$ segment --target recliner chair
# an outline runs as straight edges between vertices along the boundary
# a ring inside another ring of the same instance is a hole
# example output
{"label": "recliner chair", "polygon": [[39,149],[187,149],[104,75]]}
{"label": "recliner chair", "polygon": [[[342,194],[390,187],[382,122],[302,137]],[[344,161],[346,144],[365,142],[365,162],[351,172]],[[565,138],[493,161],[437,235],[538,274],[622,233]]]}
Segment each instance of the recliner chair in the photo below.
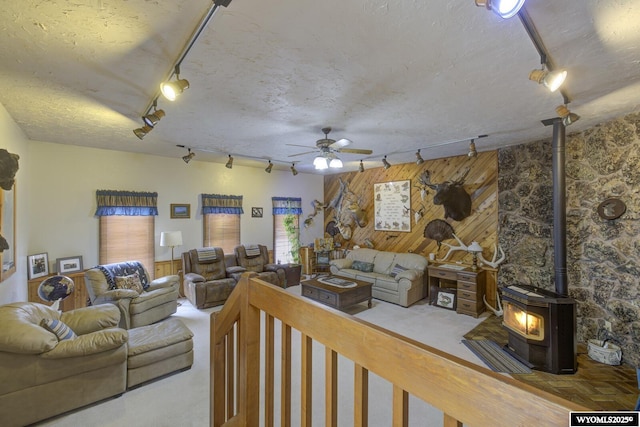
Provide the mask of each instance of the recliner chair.
{"label": "recliner chair", "polygon": [[241,267],[243,267],[248,271],[252,271],[258,273],[258,278],[278,286],[284,287],[285,281],[285,273],[280,265],[269,263],[269,257],[267,247],[263,245],[239,245],[234,248],[234,252],[237,264]]}
{"label": "recliner chair", "polygon": [[184,279],[183,283],[185,295],[192,305],[199,309],[223,305],[237,283],[237,278],[231,275],[247,271],[241,267],[232,267],[227,271],[224,252],[221,248],[201,248],[199,249],[192,249],[187,252],[182,253],[182,260]]}
{"label": "recliner chair", "polygon": [[[167,318],[177,311],[177,302],[179,290],[179,276],[171,275],[151,280],[145,267],[139,261],[130,261],[95,266],[85,272],[85,284],[92,305],[111,303],[119,307],[121,314],[120,327],[130,329],[151,324]],[[142,289],[137,288],[138,282]]]}

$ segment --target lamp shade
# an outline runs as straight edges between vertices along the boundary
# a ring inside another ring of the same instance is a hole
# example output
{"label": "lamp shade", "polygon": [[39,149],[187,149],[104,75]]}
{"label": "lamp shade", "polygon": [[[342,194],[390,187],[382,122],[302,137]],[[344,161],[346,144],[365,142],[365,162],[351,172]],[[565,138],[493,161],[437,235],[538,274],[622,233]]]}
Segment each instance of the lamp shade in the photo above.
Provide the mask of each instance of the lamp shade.
{"label": "lamp shade", "polygon": [[478,242],[474,241],[473,241],[469,247],[466,249],[470,252],[477,253],[479,253],[483,251],[483,249],[479,244]]}
{"label": "lamp shade", "polygon": [[160,242],[160,246],[165,247],[172,247],[179,246],[183,244],[181,231],[170,231],[168,232],[161,232]]}

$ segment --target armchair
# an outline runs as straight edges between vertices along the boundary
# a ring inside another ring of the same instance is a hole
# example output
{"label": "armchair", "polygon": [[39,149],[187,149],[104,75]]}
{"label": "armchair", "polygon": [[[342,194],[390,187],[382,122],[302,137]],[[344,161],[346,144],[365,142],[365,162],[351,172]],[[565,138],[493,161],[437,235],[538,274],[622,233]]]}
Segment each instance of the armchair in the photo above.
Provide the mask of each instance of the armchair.
{"label": "armchair", "polygon": [[237,264],[241,267],[243,267],[248,271],[252,271],[258,273],[258,278],[278,286],[284,287],[285,281],[285,271],[277,264],[270,264],[267,247],[263,245],[241,245],[234,248],[234,252]]}
{"label": "armchair", "polygon": [[203,248],[199,249],[192,249],[187,252],[182,253],[182,260],[184,279],[184,291],[187,298],[195,307],[199,309],[222,305],[231,293],[237,281],[231,274],[239,274],[246,269],[239,267],[231,267],[227,273],[225,262],[225,256],[221,248]]}
{"label": "armchair", "polygon": [[[113,305],[90,306],[61,313],[45,305],[37,303],[17,302],[0,306],[0,369],[0,418],[3,426],[24,426],[108,398],[122,394],[126,390],[127,372],[127,351],[128,331],[117,327],[120,319],[120,311]],[[61,321],[78,336],[73,339],[62,340],[39,324],[43,321]]]}
{"label": "armchair", "polygon": [[179,288],[179,277],[175,275],[166,276],[151,281],[145,267],[138,261],[104,264],[85,271],[85,283],[91,303],[95,305],[108,303],[115,304],[119,308],[121,313],[120,326],[126,329],[134,328],[151,324],[166,318],[177,311],[177,303]]}

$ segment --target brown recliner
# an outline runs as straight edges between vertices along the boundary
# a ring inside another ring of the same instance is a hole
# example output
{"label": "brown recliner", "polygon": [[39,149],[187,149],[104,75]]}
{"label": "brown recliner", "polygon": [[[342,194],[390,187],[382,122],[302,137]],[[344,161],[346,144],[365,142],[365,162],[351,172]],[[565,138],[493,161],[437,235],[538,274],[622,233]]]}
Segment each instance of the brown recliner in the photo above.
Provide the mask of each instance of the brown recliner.
{"label": "brown recliner", "polygon": [[[258,278],[272,284],[283,287],[285,283],[285,271],[277,264],[273,264],[269,263],[269,258],[267,246],[262,245],[241,245],[234,248],[234,252],[237,264],[248,271],[252,271],[258,273]],[[255,248],[255,254],[250,251]]]}
{"label": "brown recliner", "polygon": [[182,254],[182,259],[184,278],[184,291],[188,300],[198,309],[222,305],[231,293],[237,281],[232,275],[246,270],[239,267],[229,269],[228,274],[225,262],[225,256],[221,248],[201,248],[199,249],[192,249]]}

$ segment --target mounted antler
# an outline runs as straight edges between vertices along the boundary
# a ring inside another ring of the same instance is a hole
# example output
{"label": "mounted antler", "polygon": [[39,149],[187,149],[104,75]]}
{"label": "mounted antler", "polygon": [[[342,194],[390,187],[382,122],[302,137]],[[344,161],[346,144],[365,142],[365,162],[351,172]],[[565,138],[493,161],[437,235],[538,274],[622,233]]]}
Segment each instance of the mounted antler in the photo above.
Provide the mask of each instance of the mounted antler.
{"label": "mounted antler", "polygon": [[457,235],[453,234],[453,236],[459,244],[459,246],[455,246],[442,242],[442,245],[445,245],[449,247],[449,250],[443,258],[436,260],[440,262],[447,260],[451,253],[455,251],[468,251],[468,246],[463,243]]}
{"label": "mounted antler", "polygon": [[430,179],[430,175],[428,170],[423,171],[418,178],[418,185],[416,185],[420,190],[421,200],[425,200],[427,193],[427,187],[431,186]]}
{"label": "mounted antler", "polygon": [[498,309],[494,309],[490,304],[489,305],[486,299],[486,295],[483,295],[483,300],[487,309],[488,309],[493,312],[496,317],[501,317],[504,313],[501,303],[500,299],[500,295],[496,289],[496,302]]}
{"label": "mounted antler", "polygon": [[[506,257],[504,252],[501,246],[494,245],[494,252],[491,263],[483,258],[482,253],[477,254],[478,258],[482,263],[494,268],[497,268],[501,263],[505,261]],[[498,251],[500,254],[500,258],[496,259],[498,255]]]}

